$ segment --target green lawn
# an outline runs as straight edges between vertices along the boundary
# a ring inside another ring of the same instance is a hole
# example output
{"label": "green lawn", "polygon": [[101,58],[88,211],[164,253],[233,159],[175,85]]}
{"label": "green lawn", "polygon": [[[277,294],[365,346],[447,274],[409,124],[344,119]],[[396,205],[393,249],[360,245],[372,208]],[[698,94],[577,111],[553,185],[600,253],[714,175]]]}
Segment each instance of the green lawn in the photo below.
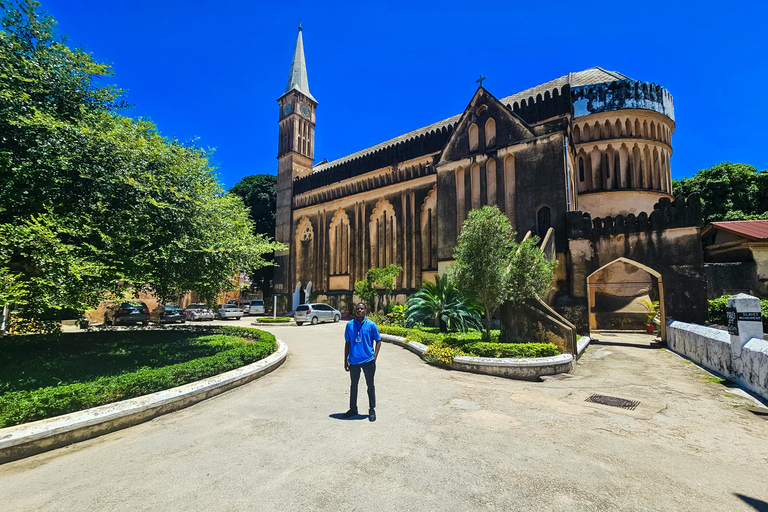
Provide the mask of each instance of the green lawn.
{"label": "green lawn", "polygon": [[90,332],[54,336],[48,335],[10,336],[0,339],[0,428],[41,419],[159,391],[215,375],[260,360],[274,352],[277,346],[274,335],[255,329],[224,326],[192,329],[112,331]]}

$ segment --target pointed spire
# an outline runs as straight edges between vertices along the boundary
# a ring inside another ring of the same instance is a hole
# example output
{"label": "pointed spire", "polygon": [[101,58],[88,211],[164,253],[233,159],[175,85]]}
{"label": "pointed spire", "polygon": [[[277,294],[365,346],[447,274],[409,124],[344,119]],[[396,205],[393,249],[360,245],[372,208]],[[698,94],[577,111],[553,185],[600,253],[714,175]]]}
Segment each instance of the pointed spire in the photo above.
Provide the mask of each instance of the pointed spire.
{"label": "pointed spire", "polygon": [[316,101],[309,91],[306,67],[304,53],[302,33],[302,28],[300,23],[298,30],[298,35],[285,93],[295,89],[311,99]]}

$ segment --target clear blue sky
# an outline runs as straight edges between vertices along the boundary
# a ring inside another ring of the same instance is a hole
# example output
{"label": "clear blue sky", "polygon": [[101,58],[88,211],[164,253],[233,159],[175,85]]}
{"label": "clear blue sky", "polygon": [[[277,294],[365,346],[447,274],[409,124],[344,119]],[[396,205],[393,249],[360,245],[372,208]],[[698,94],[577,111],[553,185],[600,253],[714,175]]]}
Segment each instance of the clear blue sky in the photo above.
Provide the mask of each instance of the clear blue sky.
{"label": "clear blue sky", "polygon": [[335,2],[208,0],[42,0],[42,7],[57,20],[70,45],[84,47],[99,60],[114,65],[113,83],[127,90],[127,100],[137,106],[128,113],[153,119],[163,134],[186,140],[197,137],[201,146],[216,148],[215,160],[222,183],[227,189],[247,174],[276,173],[278,97],[284,93],[299,21],[303,24],[310,93],[318,100],[315,160],[334,159],[463,111],[473,94],[480,72],[488,77],[484,86],[499,98],[577,70],[598,66],[666,87],[674,97],[677,124],[673,137],[672,178],[680,178],[724,160],[768,168],[768,94],[764,92],[768,78],[768,3],[761,1],[639,3],[610,1],[528,2]]}

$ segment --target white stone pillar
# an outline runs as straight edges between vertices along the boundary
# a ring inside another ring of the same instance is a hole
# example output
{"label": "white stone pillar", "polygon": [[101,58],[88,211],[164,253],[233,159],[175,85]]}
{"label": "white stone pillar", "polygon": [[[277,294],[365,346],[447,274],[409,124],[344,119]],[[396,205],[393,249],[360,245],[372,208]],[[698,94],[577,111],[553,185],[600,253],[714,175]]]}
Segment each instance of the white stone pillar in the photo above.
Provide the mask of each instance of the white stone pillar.
{"label": "white stone pillar", "polygon": [[741,358],[743,346],[752,338],[762,339],[763,335],[760,300],[756,297],[741,293],[727,299],[728,307],[726,311],[732,354],[732,369],[736,376],[743,375],[743,364]]}

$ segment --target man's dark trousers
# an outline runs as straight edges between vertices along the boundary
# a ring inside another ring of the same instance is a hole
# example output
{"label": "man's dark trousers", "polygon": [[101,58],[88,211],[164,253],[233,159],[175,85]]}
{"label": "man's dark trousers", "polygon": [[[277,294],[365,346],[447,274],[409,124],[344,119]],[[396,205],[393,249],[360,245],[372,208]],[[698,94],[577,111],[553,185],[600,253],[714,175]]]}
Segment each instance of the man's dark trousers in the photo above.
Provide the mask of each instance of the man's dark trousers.
{"label": "man's dark trousers", "polygon": [[369,402],[369,409],[375,409],[375,388],[374,384],[375,364],[375,360],[370,361],[359,365],[350,364],[350,376],[351,380],[350,397],[350,409],[357,410],[357,404],[358,386],[361,369],[364,374],[367,386],[367,390]]}

